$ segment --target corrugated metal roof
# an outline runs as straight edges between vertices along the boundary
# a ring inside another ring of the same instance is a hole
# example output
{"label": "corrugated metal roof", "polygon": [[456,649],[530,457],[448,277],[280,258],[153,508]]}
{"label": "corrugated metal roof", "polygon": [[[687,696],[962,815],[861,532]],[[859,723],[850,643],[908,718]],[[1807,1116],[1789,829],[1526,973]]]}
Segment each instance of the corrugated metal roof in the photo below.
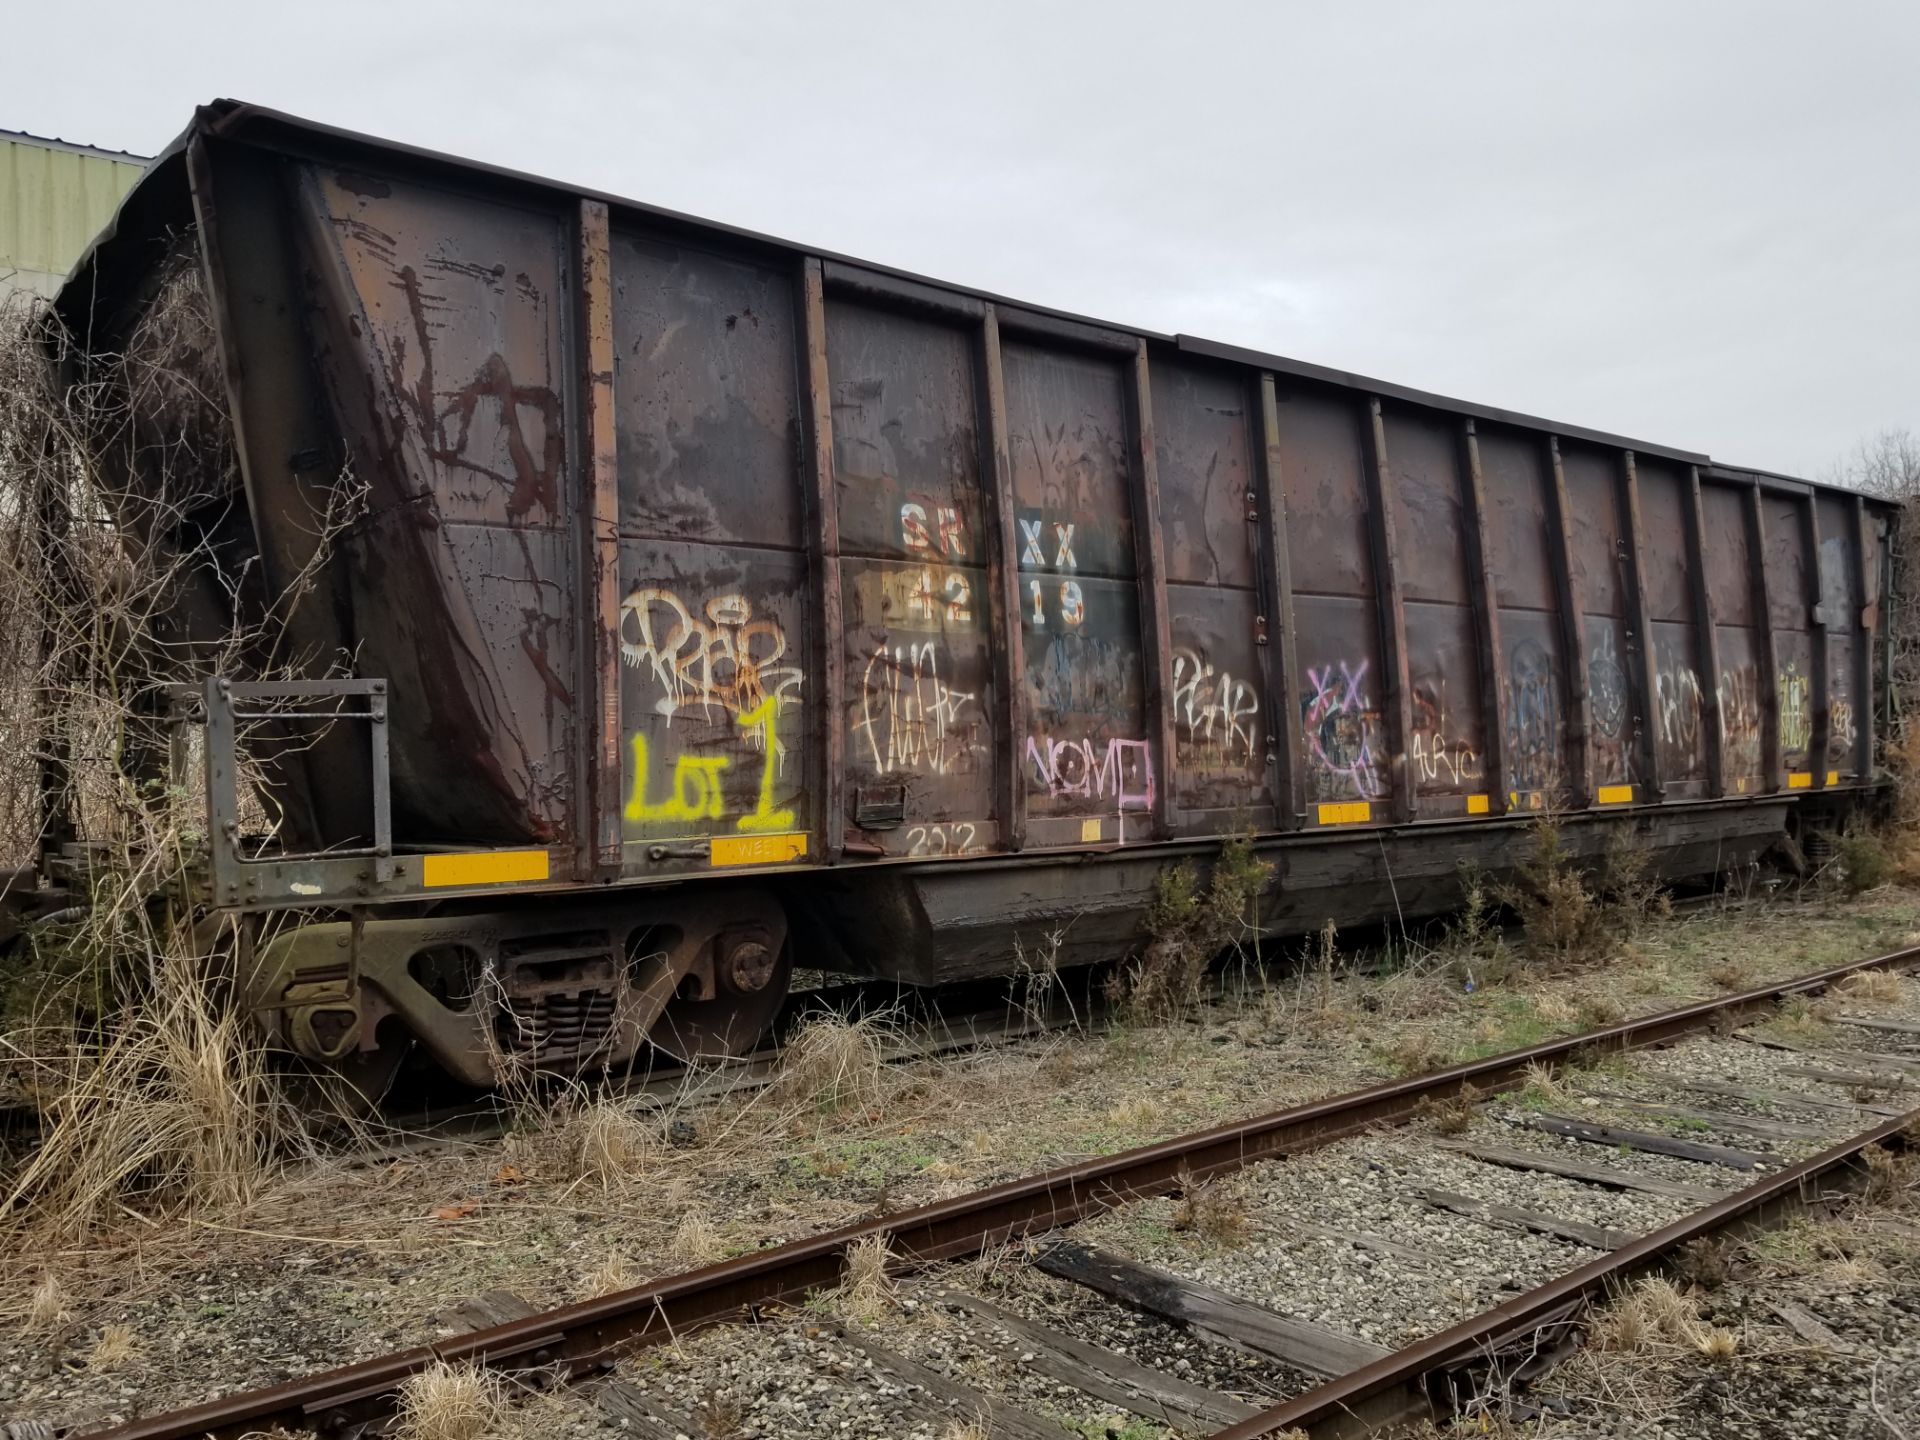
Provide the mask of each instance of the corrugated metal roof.
{"label": "corrugated metal roof", "polygon": [[43,295],[53,294],[93,237],[107,224],[123,196],[144,170],[145,158],[18,132],[0,130],[0,295],[20,289]]}

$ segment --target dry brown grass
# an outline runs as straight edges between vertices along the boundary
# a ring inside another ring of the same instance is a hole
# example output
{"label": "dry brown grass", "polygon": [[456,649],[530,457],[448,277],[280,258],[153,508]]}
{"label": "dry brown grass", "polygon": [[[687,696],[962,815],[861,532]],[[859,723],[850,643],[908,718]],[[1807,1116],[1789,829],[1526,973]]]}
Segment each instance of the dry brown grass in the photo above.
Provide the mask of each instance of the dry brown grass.
{"label": "dry brown grass", "polygon": [[605,1257],[599,1266],[584,1277],[577,1291],[584,1299],[622,1292],[637,1287],[645,1279],[644,1271],[622,1252],[614,1251]]}
{"label": "dry brown grass", "polygon": [[1584,1029],[1600,1029],[1619,1024],[1624,1012],[1618,1002],[1608,996],[1596,993],[1582,996],[1577,1003],[1576,1009],[1579,1022]]}
{"label": "dry brown grass", "polygon": [[1805,996],[1793,996],[1781,1002],[1772,1018],[1757,1028],[1763,1033],[1790,1044],[1810,1046],[1830,1045],[1834,1038],[1833,1026],[1817,1002],[1809,1001]]}
{"label": "dry brown grass", "polygon": [[1104,1117],[1107,1123],[1119,1130],[1134,1134],[1152,1132],[1165,1116],[1165,1107],[1151,1095],[1130,1096],[1108,1109]]}
{"label": "dry brown grass", "polygon": [[1444,1068],[1451,1060],[1451,1053],[1433,1032],[1423,1029],[1397,1036],[1382,1050],[1382,1058],[1401,1076],[1416,1076]]}
{"label": "dry brown grass", "polygon": [[744,1433],[747,1411],[744,1403],[716,1387],[712,1387],[697,1408],[694,1418],[700,1429],[700,1440],[738,1440]]}
{"label": "dry brown grass", "polygon": [[194,1203],[230,1208],[247,1204],[281,1169],[286,1156],[309,1148],[305,1121],[283,1094],[263,1046],[203,981],[196,961],[174,956],[157,965],[145,998],[123,1013],[95,1051],[71,1051],[45,1105],[42,1142],[12,1181],[4,1206],[27,1233],[78,1237],[131,1206],[161,1211]]}
{"label": "dry brown grass", "polygon": [[884,1235],[871,1235],[856,1241],[845,1252],[841,1284],[831,1295],[832,1304],[845,1316],[867,1324],[875,1324],[892,1311],[897,1301],[896,1285],[887,1270],[892,1258]]}
{"label": "dry brown grass", "polygon": [[1750,973],[1739,960],[1730,959],[1706,971],[1706,978],[1719,989],[1731,993],[1738,993],[1750,985]]}
{"label": "dry brown grass", "polygon": [[1699,1303],[1663,1277],[1654,1276],[1638,1281],[1631,1291],[1597,1313],[1589,1325],[1594,1346],[1603,1353],[1690,1352],[1718,1364],[1732,1360],[1740,1348],[1740,1337],[1733,1331],[1708,1325],[1701,1319]]}
{"label": "dry brown grass", "polygon": [[563,1143],[576,1162],[579,1175],[605,1189],[619,1188],[642,1178],[647,1162],[658,1153],[661,1144],[656,1124],[621,1103],[603,1099],[582,1107],[563,1127]]}
{"label": "dry brown grass", "polygon": [[1471,1086],[1457,1095],[1443,1100],[1424,1096],[1415,1107],[1415,1116],[1426,1123],[1436,1132],[1445,1135],[1459,1135],[1469,1130],[1477,1114],[1481,1097]]}
{"label": "dry brown grass", "polygon": [[395,1432],[405,1440],[486,1440],[495,1433],[506,1412],[506,1396],[500,1376],[475,1365],[437,1362],[407,1378],[400,1387]]}
{"label": "dry brown grass", "polygon": [[1866,1204],[1874,1206],[1890,1206],[1911,1196],[1916,1184],[1916,1176],[1920,1174],[1920,1162],[1909,1152],[1896,1152],[1880,1145],[1871,1145],[1859,1152],[1866,1178],[1861,1197]]}
{"label": "dry brown grass", "polygon": [[1849,1001],[1887,1006],[1902,1004],[1905,998],[1905,987],[1900,975],[1888,970],[1868,970],[1854,973],[1843,978],[1833,988],[1833,994]]}
{"label": "dry brown grass", "polygon": [[1628,1292],[1595,1314],[1590,1329],[1594,1344],[1603,1351],[1633,1352],[1661,1343],[1693,1346],[1702,1328],[1698,1304],[1664,1277],[1654,1276],[1640,1280]]}
{"label": "dry brown grass", "polygon": [[1174,1230],[1195,1235],[1213,1245],[1223,1247],[1239,1245],[1247,1239],[1251,1226],[1243,1187],[1229,1177],[1215,1177],[1198,1182],[1184,1167],[1179,1175],[1180,1199],[1174,1207],[1171,1223]]}
{"label": "dry brown grass", "polygon": [[1712,1291],[1725,1284],[1732,1274],[1731,1248],[1727,1243],[1707,1235],[1686,1244],[1677,1258],[1675,1269],[1681,1279],[1702,1290]]}
{"label": "dry brown grass", "polygon": [[669,1249],[676,1258],[690,1268],[705,1266],[723,1258],[725,1250],[721,1233],[703,1213],[690,1210],[678,1223],[669,1242]]}
{"label": "dry brown grass", "polygon": [[71,1320],[66,1290],[56,1275],[48,1271],[35,1285],[29,1295],[26,1310],[26,1325],[29,1330],[39,1332],[51,1331],[59,1328]]}
{"label": "dry brown grass", "polygon": [[130,1368],[140,1357],[141,1349],[133,1328],[118,1322],[105,1324],[89,1352],[88,1369],[96,1371]]}
{"label": "dry brown grass", "polygon": [[807,1019],[783,1050],[780,1077],[775,1089],[781,1101],[818,1113],[832,1114],[878,1110],[883,1105],[888,1091],[887,1043],[899,1028],[897,1018],[883,1012],[854,1018],[829,1013]]}
{"label": "dry brown grass", "polygon": [[[79,384],[57,390],[43,345],[54,340],[10,310],[0,316],[0,724],[0,844],[9,865],[30,861],[45,835],[83,842],[87,867],[67,919],[33,928],[0,964],[0,1055],[42,1109],[41,1145],[0,1180],[1,1247],[73,1241],[136,1214],[145,1220],[192,1208],[233,1209],[250,1203],[308,1137],[300,1115],[284,1098],[256,1029],[227,1003],[234,934],[205,924],[179,897],[195,894],[190,876],[208,826],[200,794],[169,761],[174,737],[164,705],[152,703],[165,687],[219,673],[246,679],[294,678],[310,658],[289,655],[287,624],[331,559],[331,544],[361,507],[365,491],[348,480],[314,489],[314,563],[271,599],[244,602],[225,635],[184,634],[191,597],[243,593],[234,557],[206,539],[207,517],[230,507],[239,480],[210,316],[191,236],[156,267],[155,286],[119,355],[95,355]],[[270,829],[279,815],[240,739],[250,828]]]}

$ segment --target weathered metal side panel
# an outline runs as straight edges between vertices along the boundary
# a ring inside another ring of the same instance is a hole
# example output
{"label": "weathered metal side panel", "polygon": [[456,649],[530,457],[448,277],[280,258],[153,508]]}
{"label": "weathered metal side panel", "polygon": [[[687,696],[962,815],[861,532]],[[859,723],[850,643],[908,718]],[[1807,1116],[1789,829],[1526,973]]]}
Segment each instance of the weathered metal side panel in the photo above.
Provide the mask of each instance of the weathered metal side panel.
{"label": "weathered metal side panel", "polygon": [[1383,412],[1393,503],[1397,508],[1396,547],[1403,607],[1411,700],[1408,763],[1418,819],[1489,813],[1485,769],[1489,730],[1481,701],[1482,687],[1463,513],[1457,423],[1435,413],[1389,404]]}
{"label": "weathered metal side panel", "polygon": [[1668,798],[1704,798],[1709,788],[1708,755],[1700,644],[1686,538],[1690,530],[1691,495],[1685,473],[1666,463],[1642,456],[1637,467],[1643,534],[1647,547],[1644,566],[1657,684],[1655,727]]}
{"label": "weathered metal side panel", "polygon": [[1620,454],[1573,442],[1562,444],[1562,463],[1569,501],[1575,589],[1581,600],[1587,674],[1593,799],[1602,806],[1639,800],[1648,781],[1643,773],[1640,716],[1633,697],[1629,654],[1632,649],[1627,531],[1620,508]]}
{"label": "weathered metal side panel", "polygon": [[818,677],[807,674],[812,619],[805,521],[799,482],[798,298],[792,268],[687,245],[616,227],[613,236],[620,490],[622,713],[627,748],[623,824],[629,862],[652,871],[798,860],[807,856],[815,806],[806,788],[809,751],[825,722],[813,709]]}
{"label": "weathered metal side panel", "polygon": [[989,718],[998,712],[990,633],[992,536],[982,495],[974,334],[957,326],[830,297],[826,314],[848,684],[843,725],[851,822],[862,840],[889,853],[922,856],[967,854],[1000,847],[994,788],[996,748]]}
{"label": "weathered metal side panel", "polygon": [[1323,826],[1387,821],[1391,767],[1371,549],[1368,490],[1363,472],[1365,449],[1361,427],[1371,419],[1355,395],[1278,380],[1275,387],[1294,607],[1303,753],[1300,758],[1308,824]]}
{"label": "weathered metal side panel", "polygon": [[1037,846],[1123,842],[1151,835],[1165,758],[1155,753],[1148,721],[1132,500],[1127,363],[1107,356],[1008,340],[1002,350],[1019,569],[1028,734],[1018,738],[1026,781],[1027,843]]}
{"label": "weathered metal side panel", "polygon": [[579,590],[578,487],[569,440],[578,367],[568,326],[574,288],[574,217],[362,172],[310,164],[297,173],[318,304],[332,345],[325,353],[328,385],[358,473],[371,485],[370,514],[346,542],[359,671],[390,680],[394,821],[407,838],[462,843],[570,839],[576,812]]}
{"label": "weathered metal side panel", "polygon": [[1705,482],[1701,486],[1704,550],[1717,639],[1718,672],[1715,678],[1722,739],[1724,784],[1728,794],[1757,794],[1764,785],[1765,708],[1774,701],[1761,690],[1764,643],[1756,610],[1752,577],[1759,558],[1752,552],[1747,514],[1748,492],[1743,488]]}
{"label": "weathered metal side panel", "polygon": [[1820,543],[1818,568],[1821,617],[1827,634],[1828,708],[1829,731],[1825,762],[1828,773],[1843,781],[1863,775],[1859,741],[1863,726],[1871,717],[1871,697],[1861,682],[1864,674],[1858,660],[1866,642],[1861,622],[1865,604],[1859,531],[1852,504],[1847,498],[1823,493],[1816,498]]}
{"label": "weathered metal side panel", "polygon": [[1171,683],[1175,726],[1174,793],[1185,833],[1274,827],[1273,768],[1268,761],[1268,718],[1263,704],[1259,582],[1256,566],[1259,515],[1254,488],[1252,407],[1256,393],[1244,373],[1156,356],[1152,369],[1152,399],[1172,645]]}
{"label": "weathered metal side panel", "polygon": [[1551,518],[1544,448],[1538,438],[1491,425],[1481,425],[1478,440],[1488,507],[1489,564],[1494,575],[1503,655],[1502,696],[1506,726],[1502,741],[1509,788],[1509,809],[1551,810],[1567,804],[1567,709],[1569,701],[1557,583],[1551,557],[1559,543]]}

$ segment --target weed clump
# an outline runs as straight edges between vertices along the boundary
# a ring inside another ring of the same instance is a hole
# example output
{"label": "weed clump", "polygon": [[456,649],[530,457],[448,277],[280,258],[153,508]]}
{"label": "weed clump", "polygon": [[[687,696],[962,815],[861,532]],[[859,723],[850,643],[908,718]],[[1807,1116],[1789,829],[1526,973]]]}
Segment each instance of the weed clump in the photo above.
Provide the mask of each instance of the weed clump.
{"label": "weed clump", "polygon": [[564,1083],[552,1090],[541,1090],[529,1078],[505,1092],[515,1115],[505,1152],[536,1175],[564,1183],[585,1183],[604,1191],[619,1191],[646,1176],[665,1144],[658,1121],[611,1097],[594,1095],[579,1083]]}
{"label": "weed clump", "polygon": [[1841,887],[1848,896],[1858,895],[1887,883],[1893,876],[1893,863],[1887,847],[1878,835],[1863,829],[1850,830],[1839,839],[1836,853]]}
{"label": "weed clump", "polygon": [[1509,882],[1497,887],[1495,896],[1519,918],[1530,951],[1537,958],[1558,965],[1579,965],[1598,961],[1613,944],[1631,938],[1649,918],[1671,913],[1670,902],[1650,868],[1649,852],[1634,844],[1628,830],[1616,829],[1610,834],[1598,867],[1585,866],[1566,845],[1558,819],[1545,815],[1533,824],[1530,851]]}
{"label": "weed clump", "polygon": [[504,1386],[498,1376],[471,1363],[454,1365],[439,1361],[407,1378],[400,1387],[397,1433],[406,1440],[483,1440],[494,1433],[506,1409]]}
{"label": "weed clump", "polygon": [[894,1282],[887,1270],[892,1258],[885,1235],[870,1235],[852,1243],[845,1252],[842,1282],[832,1297],[838,1308],[849,1317],[869,1324],[876,1323],[892,1310],[897,1297]]}
{"label": "weed clump", "polygon": [[890,1023],[884,1016],[870,1015],[855,1018],[829,1013],[810,1017],[792,1037],[783,1053],[781,1076],[776,1089],[784,1099],[827,1114],[879,1108],[885,1096],[887,1072],[883,1043]]}
{"label": "weed clump", "polygon": [[1415,1108],[1415,1116],[1428,1122],[1436,1132],[1445,1135],[1463,1134],[1469,1130],[1478,1111],[1479,1095],[1470,1085],[1457,1095],[1446,1099],[1422,1098]]}
{"label": "weed clump", "polygon": [[1174,1210],[1171,1223],[1174,1230],[1193,1234],[1216,1245],[1228,1246],[1243,1242],[1251,1229],[1244,1201],[1238,1190],[1219,1177],[1198,1182],[1184,1166],[1178,1175],[1181,1197]]}
{"label": "weed clump", "polygon": [[1904,987],[1899,974],[1884,970],[1866,970],[1856,972],[1843,978],[1834,987],[1834,994],[1851,1001],[1888,1005],[1900,1004],[1904,998]]}
{"label": "weed clump", "polygon": [[1257,934],[1256,901],[1273,871],[1272,865],[1255,857],[1250,840],[1236,837],[1225,844],[1203,889],[1193,865],[1184,862],[1160,872],[1146,920],[1149,941],[1143,953],[1109,980],[1109,998],[1121,1009],[1143,1018],[1164,1019],[1186,1013],[1200,1000],[1203,977],[1214,959],[1251,933]]}
{"label": "weed clump", "polygon": [[1460,873],[1462,906],[1449,923],[1437,947],[1437,956],[1449,975],[1466,989],[1472,990],[1502,983],[1511,971],[1511,955],[1496,920],[1499,904],[1483,875],[1471,866],[1462,865]]}

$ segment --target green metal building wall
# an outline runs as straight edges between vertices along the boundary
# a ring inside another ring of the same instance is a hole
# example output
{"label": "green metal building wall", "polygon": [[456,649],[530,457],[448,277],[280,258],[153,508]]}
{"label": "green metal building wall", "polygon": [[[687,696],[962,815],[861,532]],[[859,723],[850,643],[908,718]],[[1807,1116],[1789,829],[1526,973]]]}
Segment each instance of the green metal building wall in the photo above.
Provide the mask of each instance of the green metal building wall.
{"label": "green metal building wall", "polygon": [[140,175],[146,162],[140,157],[0,129],[0,304],[21,290],[45,297],[53,294],[91,240],[111,218],[122,196]]}

